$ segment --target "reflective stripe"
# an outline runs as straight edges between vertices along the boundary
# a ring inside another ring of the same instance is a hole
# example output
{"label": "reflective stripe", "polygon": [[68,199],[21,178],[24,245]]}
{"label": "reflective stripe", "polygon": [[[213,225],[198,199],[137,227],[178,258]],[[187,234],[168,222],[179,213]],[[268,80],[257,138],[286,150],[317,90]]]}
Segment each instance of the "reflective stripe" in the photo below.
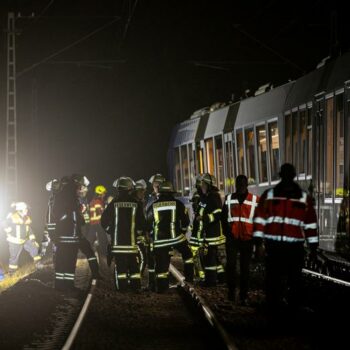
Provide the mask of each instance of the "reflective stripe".
{"label": "reflective stripe", "polygon": [[192,258],[185,260],[185,262],[183,263],[188,264],[193,264],[194,261],[193,258]]}
{"label": "reflective stripe", "polygon": [[213,214],[208,214],[209,220],[210,223],[214,221],[215,219]]}
{"label": "reflective stripe", "polygon": [[255,217],[254,219],[254,223],[264,225],[265,227],[266,223],[266,220],[260,217]]}
{"label": "reflective stripe", "polygon": [[313,223],[309,224],[305,224],[304,226],[304,230],[313,229],[317,229],[317,225],[316,223]]}
{"label": "reflective stripe", "polygon": [[18,244],[24,244],[26,240],[27,239],[23,239],[17,238],[11,235],[7,235],[7,241],[11,243]]}
{"label": "reflective stripe", "polygon": [[130,277],[130,279],[140,279],[141,278],[141,274],[139,273],[134,273],[136,274],[131,274]]}
{"label": "reflective stripe", "polygon": [[204,269],[206,270],[213,271],[217,271],[217,266],[206,266]]}
{"label": "reflective stripe", "polygon": [[92,257],[87,259],[88,261],[97,260],[97,258],[96,257]]}
{"label": "reflective stripe", "polygon": [[35,240],[35,236],[36,235],[32,234],[30,235],[29,236],[30,241],[31,240]]}
{"label": "reflective stripe", "polygon": [[264,236],[264,232],[262,231],[254,231],[253,236],[254,237],[259,237],[263,238]]}
{"label": "reflective stripe", "polygon": [[317,236],[313,236],[311,237],[307,237],[308,244],[309,243],[318,243],[319,241],[319,237]]}
{"label": "reflective stripe", "polygon": [[155,271],[155,269],[148,269],[149,272],[154,273]]}
{"label": "reflective stripe", "polygon": [[18,265],[9,264],[9,269],[17,269],[18,267]]}
{"label": "reflective stripe", "polygon": [[298,238],[285,236],[277,235],[273,235],[265,234],[265,238],[277,241],[288,242],[303,242],[306,240],[303,238]]}
{"label": "reflective stripe", "polygon": [[125,273],[120,273],[122,274],[117,274],[117,278],[120,279],[127,279],[127,274]]}
{"label": "reflective stripe", "polygon": [[41,256],[37,256],[33,257],[34,262],[35,261],[37,261],[41,260]]}
{"label": "reflective stripe", "polygon": [[265,220],[267,224],[268,223],[282,223],[291,225],[296,226],[303,226],[303,221],[291,218],[285,217],[275,216],[271,216]]}
{"label": "reflective stripe", "polygon": [[232,218],[228,219],[228,222],[244,222],[248,223],[253,224],[253,219],[241,217],[230,217]]}
{"label": "reflective stripe", "polygon": [[168,278],[169,274],[169,272],[164,272],[166,273],[160,273],[155,276],[159,279]]}
{"label": "reflective stripe", "polygon": [[[157,207],[157,211],[173,210],[176,210],[176,205],[167,205],[165,206],[161,206]],[[159,203],[161,203],[160,201]],[[157,202],[156,204],[158,204]]]}

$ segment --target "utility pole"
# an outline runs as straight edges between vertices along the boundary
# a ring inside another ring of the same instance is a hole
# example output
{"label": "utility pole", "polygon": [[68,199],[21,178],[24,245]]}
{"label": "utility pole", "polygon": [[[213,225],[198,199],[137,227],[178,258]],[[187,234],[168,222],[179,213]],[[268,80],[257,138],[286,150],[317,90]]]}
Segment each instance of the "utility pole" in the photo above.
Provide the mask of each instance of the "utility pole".
{"label": "utility pole", "polygon": [[7,119],[6,126],[6,152],[5,175],[6,198],[9,201],[15,200],[17,196],[18,184],[17,180],[18,175],[17,168],[17,121],[16,98],[16,59],[15,38],[16,34],[15,25],[15,16],[13,12],[9,12],[8,15],[7,38],[7,96],[6,115]]}

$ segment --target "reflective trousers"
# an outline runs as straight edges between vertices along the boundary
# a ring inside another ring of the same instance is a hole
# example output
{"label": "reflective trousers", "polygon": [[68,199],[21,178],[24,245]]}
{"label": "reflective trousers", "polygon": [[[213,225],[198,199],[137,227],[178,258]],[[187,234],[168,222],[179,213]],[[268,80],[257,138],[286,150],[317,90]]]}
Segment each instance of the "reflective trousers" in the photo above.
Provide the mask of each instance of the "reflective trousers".
{"label": "reflective trousers", "polygon": [[95,254],[90,244],[86,238],[85,237],[81,237],[79,241],[79,249],[86,257],[92,274],[92,278],[96,277],[98,275],[99,271],[99,265]]}
{"label": "reflective trousers", "polygon": [[75,269],[76,268],[77,254],[79,247],[79,242],[74,242],[72,243],[57,243],[56,247],[55,262],[55,289],[62,290],[68,290],[74,288]]}
{"label": "reflective trousers", "polygon": [[11,242],[7,242],[9,243],[9,271],[12,272],[16,271],[18,268],[18,261],[21,253],[23,249],[27,251],[33,259],[34,261],[38,261],[42,258],[38,255],[39,246],[36,242],[31,240],[27,240],[22,244],[16,244]]}
{"label": "reflective trousers", "polygon": [[115,281],[116,289],[122,291],[126,290],[129,286],[133,290],[139,290],[141,287],[141,279],[140,266],[137,252],[133,253],[117,253],[113,254],[115,265]]}
{"label": "reflective trousers", "polygon": [[190,249],[187,241],[185,241],[172,246],[168,246],[154,249],[155,270],[156,284],[156,290],[159,292],[163,292],[167,290],[169,286],[169,271],[170,257],[169,252],[173,249],[177,250],[182,256],[184,264],[184,272],[186,281],[193,282],[194,268],[192,250]]}
{"label": "reflective trousers", "polygon": [[234,295],[237,285],[238,275],[237,270],[238,254],[239,256],[240,276],[239,281],[240,279],[239,287],[240,285],[240,299],[242,300],[246,299],[248,290],[249,278],[250,265],[253,249],[253,240],[245,240],[235,239],[232,237],[228,237],[226,241],[226,252],[227,262],[226,266],[227,280],[228,289],[230,294]]}

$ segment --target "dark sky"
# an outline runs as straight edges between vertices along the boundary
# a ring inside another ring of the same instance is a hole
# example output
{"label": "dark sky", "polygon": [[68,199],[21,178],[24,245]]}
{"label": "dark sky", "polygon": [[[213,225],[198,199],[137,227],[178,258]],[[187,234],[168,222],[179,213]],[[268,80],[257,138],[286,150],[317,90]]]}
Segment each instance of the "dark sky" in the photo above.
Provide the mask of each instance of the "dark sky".
{"label": "dark sky", "polygon": [[[151,174],[158,171],[166,173],[166,151],[171,130],[175,123],[188,118],[193,111],[219,101],[228,101],[233,93],[237,100],[247,88],[253,91],[262,84],[272,82],[275,86],[296,78],[313,69],[321,59],[329,54],[331,38],[331,14],[334,9],[338,12],[338,38],[343,52],[349,48],[349,25],[344,18],[346,11],[332,1],[214,1],[132,0],[128,1],[46,0],[26,1],[2,0],[0,4],[1,16],[1,29],[5,29],[7,12],[11,10],[26,17],[34,13],[40,18],[17,20],[17,26],[20,32],[17,38],[17,71],[21,72],[112,21],[115,15],[121,18],[92,36],[53,58],[29,70],[17,79],[19,155],[19,184],[21,197],[31,203],[38,216],[42,212],[46,199],[44,185],[50,178],[78,172],[86,174],[94,184],[103,183],[109,186],[115,178],[125,174],[137,179],[141,177],[148,179]],[[3,171],[5,105],[6,35],[1,30],[0,84],[1,142],[1,168]]]}

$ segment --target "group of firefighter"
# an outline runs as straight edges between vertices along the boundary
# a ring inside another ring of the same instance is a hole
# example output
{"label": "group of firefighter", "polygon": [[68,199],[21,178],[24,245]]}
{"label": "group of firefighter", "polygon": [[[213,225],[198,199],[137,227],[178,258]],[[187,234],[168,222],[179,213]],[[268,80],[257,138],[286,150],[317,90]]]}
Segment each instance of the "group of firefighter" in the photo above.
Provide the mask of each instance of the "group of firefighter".
{"label": "group of firefighter", "polygon": [[[284,302],[284,296],[292,307],[300,302],[300,285],[304,256],[305,240],[309,247],[311,256],[315,256],[318,244],[317,221],[312,199],[294,180],[296,171],[292,165],[285,163],[280,170],[281,180],[276,186],[265,191],[261,197],[248,192],[248,178],[244,175],[238,175],[235,182],[236,192],[227,195],[223,202],[214,176],[207,173],[198,176],[191,200],[192,206],[189,211],[177,197],[172,184],[159,173],[150,178],[153,192],[146,197],[147,185],[144,180],[134,181],[129,177],[120,177],[113,184],[117,193],[106,200],[106,188],[100,185],[95,188],[95,196],[89,203],[87,196],[89,181],[84,175],[74,175],[49,182],[46,189],[50,192],[44,237],[40,248],[31,229],[27,206],[24,202],[16,203],[14,212],[8,216],[5,229],[10,247],[10,271],[16,270],[19,254],[24,247],[37,262],[44,255],[49,242],[53,243],[55,274],[55,288],[62,290],[73,289],[78,250],[87,257],[93,278],[100,279],[99,265],[105,262],[109,266],[114,262],[114,282],[118,290],[139,290],[147,265],[148,275],[148,289],[164,293],[169,287],[169,265],[173,249],[182,256],[185,280],[192,283],[196,274],[202,285],[210,287],[226,280],[228,288],[228,298],[244,305],[248,301],[248,293],[250,262],[254,253],[257,258],[265,256],[266,276],[266,296],[268,305],[278,309]],[[226,251],[226,266],[218,254],[223,246]],[[98,260],[94,248],[97,244]],[[241,269],[238,279],[237,266]]]}

